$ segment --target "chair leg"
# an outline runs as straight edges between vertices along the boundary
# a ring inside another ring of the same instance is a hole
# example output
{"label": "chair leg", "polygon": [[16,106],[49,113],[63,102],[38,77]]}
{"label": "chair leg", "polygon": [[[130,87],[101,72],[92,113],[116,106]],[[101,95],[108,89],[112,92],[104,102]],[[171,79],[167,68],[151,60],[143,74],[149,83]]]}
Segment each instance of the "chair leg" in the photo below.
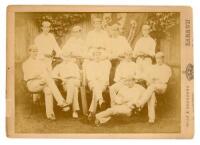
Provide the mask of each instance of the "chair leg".
{"label": "chair leg", "polygon": [[28,114],[27,118],[31,118],[31,116],[32,116],[35,109],[34,110],[35,106],[35,105],[32,99],[33,94],[31,94],[30,108],[29,114]]}
{"label": "chair leg", "polygon": [[27,118],[31,118],[32,115],[37,112],[41,112],[39,111],[43,109],[40,108],[42,108],[41,104],[42,104],[41,98],[38,99],[40,100],[35,100],[34,102],[33,97],[34,94],[31,94],[31,99],[30,106],[30,110],[29,114]]}

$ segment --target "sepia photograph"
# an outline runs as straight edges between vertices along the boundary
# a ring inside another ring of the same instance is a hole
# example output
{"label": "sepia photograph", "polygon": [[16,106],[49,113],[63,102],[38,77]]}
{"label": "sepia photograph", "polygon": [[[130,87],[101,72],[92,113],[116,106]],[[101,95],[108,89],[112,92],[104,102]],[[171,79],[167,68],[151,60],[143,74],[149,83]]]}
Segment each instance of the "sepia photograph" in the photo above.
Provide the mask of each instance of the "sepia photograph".
{"label": "sepia photograph", "polygon": [[193,134],[193,76],[192,43],[192,16],[190,7],[125,7],[66,6],[9,6],[7,14],[7,116],[7,132],[9,137],[49,137],[98,138],[108,138],[112,137],[119,138],[181,138],[185,137],[191,138]]}

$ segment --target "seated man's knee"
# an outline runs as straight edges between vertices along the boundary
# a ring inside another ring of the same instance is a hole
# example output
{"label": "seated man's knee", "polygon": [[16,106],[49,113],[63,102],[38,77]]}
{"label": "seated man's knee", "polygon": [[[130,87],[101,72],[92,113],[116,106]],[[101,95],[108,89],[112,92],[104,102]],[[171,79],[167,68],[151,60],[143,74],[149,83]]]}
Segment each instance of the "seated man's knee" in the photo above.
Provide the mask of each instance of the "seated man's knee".
{"label": "seated man's knee", "polygon": [[41,90],[45,87],[42,85],[40,85],[40,83],[35,81],[33,82],[31,82],[27,83],[27,87],[29,91],[35,93],[33,92],[38,92],[43,91]]}

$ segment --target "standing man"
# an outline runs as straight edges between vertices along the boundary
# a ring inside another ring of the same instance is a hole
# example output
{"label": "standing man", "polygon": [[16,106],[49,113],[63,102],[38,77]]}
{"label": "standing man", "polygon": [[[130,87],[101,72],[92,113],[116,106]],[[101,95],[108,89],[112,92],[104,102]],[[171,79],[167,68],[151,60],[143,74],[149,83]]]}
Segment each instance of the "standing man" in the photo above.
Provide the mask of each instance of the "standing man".
{"label": "standing man", "polygon": [[109,77],[110,73],[111,65],[110,61],[106,59],[104,53],[105,53],[105,49],[102,47],[98,47],[94,50],[93,55],[93,60],[91,60],[88,64],[86,68],[86,77],[88,81],[88,85],[90,89],[91,89],[93,94],[92,97],[92,101],[90,105],[89,112],[90,112],[88,118],[89,120],[93,117],[96,112],[97,106],[98,105],[101,107],[99,108],[103,108],[105,102],[102,95],[103,91],[105,91],[107,87],[109,84]]}
{"label": "standing man", "polygon": [[103,31],[102,24],[102,20],[103,19],[99,18],[96,17],[92,19],[93,24],[94,28],[93,30],[88,32],[86,39],[86,45],[88,49],[88,52],[91,53],[92,53],[93,48],[95,48],[99,46],[101,46],[107,50],[107,46],[109,42],[109,37],[108,33],[104,30]]}
{"label": "standing man", "polygon": [[135,45],[134,52],[134,54],[136,58],[136,64],[138,65],[138,69],[142,72],[142,71],[146,71],[145,69],[152,64],[152,59],[153,59],[155,55],[155,51],[156,43],[154,39],[149,35],[150,31],[150,26],[145,24],[145,25],[142,26],[142,34],[143,36],[138,40],[137,41]]}
{"label": "standing man", "polygon": [[[82,35],[82,27],[78,26],[74,26],[72,29],[70,38],[69,38],[62,49],[62,52],[63,54],[70,53],[74,56],[76,57],[76,62],[80,69],[81,73],[81,85],[80,87],[82,107],[83,109],[83,114],[86,115],[88,110],[87,106],[86,91],[85,87],[86,85],[85,68],[85,67],[87,64],[88,60],[86,59],[88,54],[87,51],[86,43],[83,38]],[[76,114],[75,112],[74,114]]]}
{"label": "standing man", "polygon": [[82,37],[82,29],[81,27],[77,25],[78,26],[74,26],[72,29],[70,38],[68,39],[62,49],[62,53],[64,54],[66,53],[70,53],[74,56],[79,57],[84,57],[87,50],[86,51],[86,46],[85,42]]}
{"label": "standing man", "polygon": [[145,105],[144,104],[148,102],[148,109],[149,123],[154,123],[155,121],[155,106],[156,100],[155,93],[162,94],[166,91],[167,87],[167,84],[172,74],[171,69],[168,65],[164,63],[164,55],[162,52],[158,52],[157,54],[156,52],[156,63],[153,67],[151,76],[149,76],[149,78],[147,81],[148,86],[146,91],[144,93],[142,97],[136,102],[137,107],[141,107]]}
{"label": "standing man", "polygon": [[124,36],[121,36],[119,30],[119,26],[116,24],[115,24],[111,26],[111,37],[109,39],[108,48],[109,56],[111,60],[112,66],[110,80],[111,84],[115,83],[113,82],[114,76],[116,71],[115,71],[118,64],[119,64],[120,60],[119,61],[120,56],[125,55],[123,54],[131,51],[132,51],[132,49],[129,44],[127,40]]}
{"label": "standing man", "polygon": [[55,115],[53,109],[53,99],[54,97],[60,107],[64,107],[67,105],[65,101],[56,87],[56,86],[48,73],[46,69],[46,66],[43,61],[39,60],[38,57],[38,53],[39,51],[36,45],[32,45],[29,47],[30,57],[23,63],[23,67],[24,79],[26,82],[28,90],[33,93],[33,99],[38,97],[38,95],[37,93],[41,91],[44,92],[45,98],[46,115],[48,119],[53,120],[57,119],[55,117]]}
{"label": "standing man", "polygon": [[55,52],[57,57],[59,57],[61,53],[61,51],[58,45],[54,36],[54,35],[49,32],[50,31],[51,23],[48,21],[43,21],[42,24],[42,33],[39,34],[35,39],[35,43],[38,49],[38,58],[44,62],[45,62],[45,63],[49,70],[53,69],[51,67],[53,52]]}
{"label": "standing man", "polygon": [[111,36],[109,40],[108,47],[110,54],[111,59],[116,59],[123,55],[124,53],[132,51],[132,49],[130,45],[125,37],[120,35],[119,29],[119,25],[117,24],[115,24],[111,26]]}
{"label": "standing man", "polygon": [[[64,61],[56,66],[53,70],[53,77],[62,80],[62,84],[65,91],[67,95],[66,98],[66,103],[71,106],[72,110],[72,117],[74,118],[78,118],[78,111],[80,110],[79,106],[78,97],[78,92],[80,85],[80,71],[78,65],[76,64],[76,60],[75,55],[74,57],[72,53],[64,53],[63,56]],[[66,107],[65,106],[64,111],[69,111],[70,109],[70,107]]]}
{"label": "standing man", "polygon": [[143,87],[137,84],[136,84],[135,80],[132,76],[128,76],[120,83],[114,84],[114,88],[113,86],[111,90],[110,89],[113,100],[113,104],[111,107],[104,111],[97,114],[96,113],[96,118],[95,123],[98,127],[101,124],[105,123],[111,119],[113,115],[122,115],[131,116],[132,112],[132,111],[135,107],[135,105],[134,105],[137,101],[142,95],[145,90]]}

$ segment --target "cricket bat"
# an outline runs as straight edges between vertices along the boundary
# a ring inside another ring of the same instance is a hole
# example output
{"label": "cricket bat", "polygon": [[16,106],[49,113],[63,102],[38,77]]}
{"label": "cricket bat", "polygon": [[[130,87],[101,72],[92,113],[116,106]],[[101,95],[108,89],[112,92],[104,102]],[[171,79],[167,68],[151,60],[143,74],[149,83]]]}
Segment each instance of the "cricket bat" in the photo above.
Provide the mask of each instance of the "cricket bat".
{"label": "cricket bat", "polygon": [[82,105],[83,115],[88,115],[88,107],[86,95],[86,88],[85,87],[86,83],[86,79],[85,72],[83,69],[81,75],[82,73],[82,81],[80,89],[81,95],[81,101]]}

